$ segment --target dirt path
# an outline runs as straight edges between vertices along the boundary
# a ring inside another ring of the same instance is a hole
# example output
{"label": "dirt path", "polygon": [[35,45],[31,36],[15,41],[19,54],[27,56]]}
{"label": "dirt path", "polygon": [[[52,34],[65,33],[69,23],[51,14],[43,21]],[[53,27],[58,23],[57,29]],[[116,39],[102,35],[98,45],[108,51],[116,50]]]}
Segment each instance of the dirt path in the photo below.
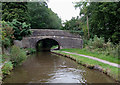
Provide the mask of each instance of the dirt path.
{"label": "dirt path", "polygon": [[103,63],[108,64],[112,66],[120,68],[120,65],[115,63],[112,63],[108,61],[97,58],[90,56],[79,54],[70,52],[64,51],[62,51],[62,52],[70,54],[78,55],[79,56],[86,57],[91,59],[96,60]]}

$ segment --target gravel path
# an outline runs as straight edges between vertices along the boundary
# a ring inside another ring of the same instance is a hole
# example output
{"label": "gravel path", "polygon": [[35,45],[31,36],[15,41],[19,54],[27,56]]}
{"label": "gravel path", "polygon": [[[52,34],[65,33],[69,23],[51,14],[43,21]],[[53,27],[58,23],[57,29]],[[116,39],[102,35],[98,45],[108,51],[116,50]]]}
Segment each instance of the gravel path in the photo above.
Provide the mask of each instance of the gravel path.
{"label": "gravel path", "polygon": [[97,58],[90,56],[79,54],[70,52],[64,51],[62,51],[62,52],[70,54],[78,55],[79,56],[86,57],[91,59],[96,60],[103,63],[108,64],[112,66],[120,68],[120,65],[115,63],[112,63],[108,61]]}

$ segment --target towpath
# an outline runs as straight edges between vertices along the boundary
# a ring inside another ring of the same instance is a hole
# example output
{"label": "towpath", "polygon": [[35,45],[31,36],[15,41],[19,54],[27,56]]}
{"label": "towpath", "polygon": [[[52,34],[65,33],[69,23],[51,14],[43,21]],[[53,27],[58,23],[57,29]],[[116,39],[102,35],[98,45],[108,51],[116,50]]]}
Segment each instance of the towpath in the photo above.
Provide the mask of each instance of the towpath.
{"label": "towpath", "polygon": [[81,54],[74,53],[65,51],[62,51],[62,52],[70,54],[79,55],[77,56],[87,57],[87,58],[95,60],[103,63],[108,64],[112,66],[120,68],[120,65],[115,63],[114,63],[104,60],[90,56],[85,55]]}

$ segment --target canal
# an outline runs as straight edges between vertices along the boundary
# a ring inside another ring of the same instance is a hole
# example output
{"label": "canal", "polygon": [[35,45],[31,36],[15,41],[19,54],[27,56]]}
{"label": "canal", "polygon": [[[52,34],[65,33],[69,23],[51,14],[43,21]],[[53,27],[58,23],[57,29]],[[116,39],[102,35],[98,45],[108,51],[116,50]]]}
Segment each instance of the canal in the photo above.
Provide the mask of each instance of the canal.
{"label": "canal", "polygon": [[68,58],[60,56],[56,56],[56,55],[49,52],[40,52],[29,56],[27,60],[20,66],[16,67],[11,73],[8,77],[7,75],[6,78],[2,81],[5,83],[115,83],[115,81],[110,78],[106,75],[102,73],[95,70],[92,70],[78,64],[74,61]]}

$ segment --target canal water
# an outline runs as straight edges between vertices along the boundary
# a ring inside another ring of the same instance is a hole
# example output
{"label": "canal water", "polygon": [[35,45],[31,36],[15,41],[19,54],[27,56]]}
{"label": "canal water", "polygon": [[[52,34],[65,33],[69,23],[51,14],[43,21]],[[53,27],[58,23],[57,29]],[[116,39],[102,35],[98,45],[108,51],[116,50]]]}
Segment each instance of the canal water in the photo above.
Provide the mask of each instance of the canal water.
{"label": "canal water", "polygon": [[56,56],[56,55],[49,52],[44,52],[42,53],[38,53],[34,54],[29,57],[28,58],[22,65],[14,69],[11,73],[12,74],[8,76],[2,81],[5,83],[114,83],[116,82],[104,74],[95,70],[92,70],[82,66],[78,64],[74,61],[68,58],[60,56]]}

